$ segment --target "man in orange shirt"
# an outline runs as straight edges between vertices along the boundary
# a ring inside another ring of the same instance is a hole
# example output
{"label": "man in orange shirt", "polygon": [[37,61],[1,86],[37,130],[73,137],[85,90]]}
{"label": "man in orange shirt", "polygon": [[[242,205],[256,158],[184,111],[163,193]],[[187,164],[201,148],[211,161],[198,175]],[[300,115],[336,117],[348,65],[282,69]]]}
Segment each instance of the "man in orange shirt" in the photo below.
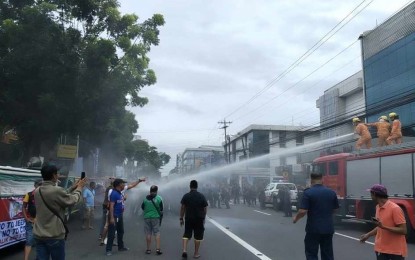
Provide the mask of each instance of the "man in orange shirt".
{"label": "man in orange shirt", "polygon": [[378,122],[365,124],[367,126],[376,127],[377,129],[378,143],[378,147],[386,146],[387,144],[387,139],[390,135],[390,124],[387,119],[387,116],[381,116],[380,118],[379,116]]}
{"label": "man in orange shirt", "polygon": [[376,210],[376,217],[374,222],[377,226],[376,228],[360,237],[360,242],[365,242],[370,236],[376,236],[375,241],[375,252],[378,260],[403,260],[407,255],[407,247],[405,235],[407,234],[406,221],[403,211],[400,206],[389,200],[387,190],[383,185],[377,184],[370,188],[371,198],[377,203]]}
{"label": "man in orange shirt", "polygon": [[398,144],[402,143],[402,136],[401,127],[401,123],[399,119],[399,115],[396,113],[393,112],[389,114],[389,117],[392,121],[392,128],[390,136],[387,139],[388,146],[389,145],[394,143]]}
{"label": "man in orange shirt", "polygon": [[356,143],[356,150],[361,150],[359,149],[363,146],[366,146],[367,150],[371,148],[371,135],[369,131],[367,126],[363,123],[361,121],[359,118],[353,118],[353,123],[355,126],[355,133],[359,135],[360,135],[360,137]]}

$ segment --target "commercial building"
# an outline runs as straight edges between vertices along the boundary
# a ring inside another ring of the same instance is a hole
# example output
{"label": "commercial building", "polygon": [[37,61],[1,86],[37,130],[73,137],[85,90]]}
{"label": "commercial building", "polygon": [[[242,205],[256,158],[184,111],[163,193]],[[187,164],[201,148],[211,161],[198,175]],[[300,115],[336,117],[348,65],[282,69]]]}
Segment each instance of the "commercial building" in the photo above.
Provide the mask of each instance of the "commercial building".
{"label": "commercial building", "polygon": [[[269,181],[282,175],[286,172],[293,175],[303,173],[302,166],[298,164],[298,149],[293,148],[309,143],[317,141],[319,137],[318,133],[303,126],[269,125],[251,125],[232,136],[224,146],[229,156],[229,162],[235,165],[232,171],[236,182],[253,184],[257,181]],[[244,160],[256,158],[245,164]]]}
{"label": "commercial building", "polygon": [[[353,117],[360,117],[364,118],[366,111],[363,84],[363,72],[359,71],[351,76],[326,90],[323,95],[316,100],[316,106],[319,110],[320,114],[320,125],[318,129],[320,133],[320,140],[329,140],[316,149],[302,153],[300,155],[299,164],[310,163],[316,158],[323,155],[345,152],[352,152],[354,145],[355,136],[349,134],[354,132],[354,127],[351,121]],[[345,137],[342,136],[349,135]]]}
{"label": "commercial building", "polygon": [[178,165],[176,167],[179,174],[191,173],[195,173],[225,164],[224,152],[223,147],[219,146],[201,146],[197,148],[186,148],[184,152],[179,155],[176,161]]}
{"label": "commercial building", "polygon": [[362,49],[366,109],[368,121],[376,121],[380,115],[387,115],[391,112],[395,112],[399,114],[403,129],[404,141],[408,141],[415,136],[415,2],[413,2],[374,29],[363,33],[360,37]]}

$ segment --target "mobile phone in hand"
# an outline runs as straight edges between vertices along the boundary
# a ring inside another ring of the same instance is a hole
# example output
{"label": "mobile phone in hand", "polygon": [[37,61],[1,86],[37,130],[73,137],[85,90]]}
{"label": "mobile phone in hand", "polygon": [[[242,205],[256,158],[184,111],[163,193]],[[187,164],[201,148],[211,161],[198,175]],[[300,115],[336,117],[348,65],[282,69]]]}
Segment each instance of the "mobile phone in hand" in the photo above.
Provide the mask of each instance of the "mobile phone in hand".
{"label": "mobile phone in hand", "polygon": [[81,179],[84,179],[86,177],[86,173],[84,172],[82,172],[81,175]]}

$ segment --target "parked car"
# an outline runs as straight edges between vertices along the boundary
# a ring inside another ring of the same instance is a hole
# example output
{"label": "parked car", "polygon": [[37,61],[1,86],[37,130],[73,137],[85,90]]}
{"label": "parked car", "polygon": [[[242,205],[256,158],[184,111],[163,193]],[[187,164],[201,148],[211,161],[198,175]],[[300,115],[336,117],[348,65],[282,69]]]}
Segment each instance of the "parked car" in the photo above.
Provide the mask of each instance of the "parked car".
{"label": "parked car", "polygon": [[280,182],[273,182],[275,183],[270,183],[266,186],[265,191],[265,204],[272,204],[274,208],[274,209],[279,210],[281,205],[280,204],[279,198],[278,194],[281,187],[284,186],[288,188],[290,192],[291,199],[291,203],[292,205],[297,207],[297,201],[298,191],[296,186],[294,183]]}

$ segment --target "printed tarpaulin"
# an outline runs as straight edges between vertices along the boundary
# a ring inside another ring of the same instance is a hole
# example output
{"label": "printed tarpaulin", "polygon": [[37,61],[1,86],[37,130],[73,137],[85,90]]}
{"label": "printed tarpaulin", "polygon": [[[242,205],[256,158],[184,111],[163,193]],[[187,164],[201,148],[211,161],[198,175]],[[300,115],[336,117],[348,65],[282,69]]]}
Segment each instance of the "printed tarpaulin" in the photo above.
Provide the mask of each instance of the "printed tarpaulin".
{"label": "printed tarpaulin", "polygon": [[25,221],[23,217],[22,209],[23,199],[22,197],[10,197],[8,198],[1,198],[0,201],[0,249],[19,242],[25,240]]}
{"label": "printed tarpaulin", "polygon": [[0,197],[11,196],[16,196],[20,195],[20,196],[24,195],[28,192],[33,190],[34,188],[34,181],[24,181],[4,180],[0,180]]}

